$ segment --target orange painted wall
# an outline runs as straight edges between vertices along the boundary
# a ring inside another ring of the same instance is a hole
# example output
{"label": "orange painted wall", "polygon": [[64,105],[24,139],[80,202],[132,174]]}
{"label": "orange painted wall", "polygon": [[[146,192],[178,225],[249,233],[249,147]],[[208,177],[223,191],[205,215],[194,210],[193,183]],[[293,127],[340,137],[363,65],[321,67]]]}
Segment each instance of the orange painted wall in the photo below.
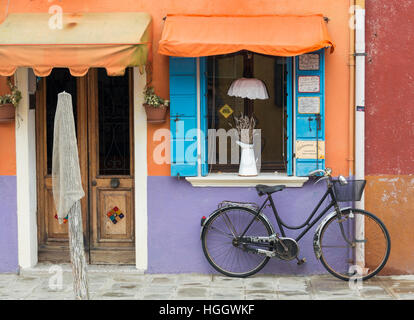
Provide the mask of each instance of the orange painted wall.
{"label": "orange painted wall", "polygon": [[[0,175],[16,175],[16,167],[15,134],[15,128],[14,121],[10,123],[0,123]],[[0,95],[7,93],[8,91],[7,81],[5,77],[0,77]]]}
{"label": "orange painted wall", "polygon": [[[49,7],[54,4],[60,5],[64,12],[81,12],[142,11],[149,12],[153,18],[153,48],[154,52],[153,83],[157,93],[164,97],[168,96],[169,89],[168,76],[168,57],[157,54],[159,40],[161,35],[163,24],[162,18],[168,13],[225,14],[298,14],[321,13],[330,18],[329,31],[337,46],[335,53],[327,56],[326,91],[326,115],[327,119],[326,132],[326,157],[327,165],[334,169],[334,174],[348,174],[347,152],[348,148],[348,142],[349,68],[348,64],[349,46],[349,30],[348,26],[349,16],[349,0],[191,0],[94,0],[62,0],[58,1],[38,0],[15,0],[11,2],[9,12],[47,12]],[[158,142],[154,143],[152,138],[154,130],[161,128],[169,128],[168,120],[164,126],[149,125],[148,134],[148,175],[170,175],[169,165],[158,165],[152,162],[152,155],[154,148]]]}

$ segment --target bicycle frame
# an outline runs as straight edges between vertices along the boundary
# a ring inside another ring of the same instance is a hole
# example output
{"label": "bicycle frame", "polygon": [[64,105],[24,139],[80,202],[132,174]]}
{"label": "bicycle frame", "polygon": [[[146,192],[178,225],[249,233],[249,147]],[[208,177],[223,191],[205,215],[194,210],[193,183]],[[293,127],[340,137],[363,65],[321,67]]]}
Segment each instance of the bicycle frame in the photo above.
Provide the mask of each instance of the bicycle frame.
{"label": "bicycle frame", "polygon": [[[261,206],[252,220],[241,235],[240,238],[242,238],[246,233],[258,215],[260,215],[265,206],[269,202],[281,233],[282,237],[286,237],[285,230],[283,227],[290,230],[297,230],[305,228],[297,237],[295,240],[297,242],[325,215],[333,206],[338,215],[340,215],[340,208],[336,200],[335,195],[333,191],[331,183],[328,183],[328,187],[327,190],[305,222],[299,226],[289,226],[284,223],[281,219],[278,213],[273,200],[272,195],[267,195],[267,198]],[[331,201],[327,207],[311,222],[312,219],[315,215],[329,194],[331,197]]]}

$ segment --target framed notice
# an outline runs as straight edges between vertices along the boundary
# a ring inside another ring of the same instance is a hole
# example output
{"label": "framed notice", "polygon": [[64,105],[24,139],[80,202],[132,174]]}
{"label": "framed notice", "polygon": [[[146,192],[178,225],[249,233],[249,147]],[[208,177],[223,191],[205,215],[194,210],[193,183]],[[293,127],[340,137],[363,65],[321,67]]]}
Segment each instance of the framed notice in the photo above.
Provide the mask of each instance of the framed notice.
{"label": "framed notice", "polygon": [[299,56],[299,70],[308,71],[320,70],[320,55],[318,54],[305,54]]}
{"label": "framed notice", "polygon": [[302,141],[296,141],[296,157],[300,159],[316,159],[318,156],[318,159],[325,159],[325,141],[318,141],[318,153],[316,148],[317,144],[317,141],[304,141],[300,140]]}
{"label": "framed notice", "polygon": [[298,92],[303,93],[319,93],[320,91],[320,77],[318,76],[299,76],[298,79]]}
{"label": "framed notice", "polygon": [[303,114],[319,114],[320,112],[320,97],[299,97],[298,100],[298,113]]}

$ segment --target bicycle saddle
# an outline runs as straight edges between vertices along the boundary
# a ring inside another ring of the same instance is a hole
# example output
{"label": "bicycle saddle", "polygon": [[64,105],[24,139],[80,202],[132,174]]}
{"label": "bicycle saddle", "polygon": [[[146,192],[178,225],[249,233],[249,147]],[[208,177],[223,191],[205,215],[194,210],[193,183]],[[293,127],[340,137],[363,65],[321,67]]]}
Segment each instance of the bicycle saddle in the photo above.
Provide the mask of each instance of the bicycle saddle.
{"label": "bicycle saddle", "polygon": [[277,192],[282,190],[287,186],[283,185],[271,186],[261,185],[257,185],[256,188],[257,191],[259,196],[264,196],[262,195],[267,194],[269,195],[275,192]]}

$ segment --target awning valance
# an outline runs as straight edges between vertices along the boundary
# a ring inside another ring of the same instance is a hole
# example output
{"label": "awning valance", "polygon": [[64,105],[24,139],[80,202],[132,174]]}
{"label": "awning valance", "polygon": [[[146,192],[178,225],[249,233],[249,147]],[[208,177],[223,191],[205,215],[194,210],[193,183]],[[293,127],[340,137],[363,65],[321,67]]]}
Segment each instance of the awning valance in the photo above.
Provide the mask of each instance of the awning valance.
{"label": "awning valance", "polygon": [[334,48],[334,44],[329,35],[323,15],[274,15],[252,16],[213,16],[191,15],[167,15],[159,46],[159,53],[170,56],[187,57],[196,57],[226,54],[246,50],[267,55],[282,56],[295,56],[328,47]]}
{"label": "awning valance", "polygon": [[49,75],[53,67],[68,67],[73,76],[84,76],[92,66],[106,68],[108,75],[123,75],[126,67],[145,65],[151,52],[151,16],[146,13],[131,12],[133,13],[89,13],[63,14],[62,28],[56,28],[57,24],[52,14],[38,13],[22,13],[10,14],[0,26],[0,76],[11,76],[18,67],[31,67],[36,75],[41,76]]}

